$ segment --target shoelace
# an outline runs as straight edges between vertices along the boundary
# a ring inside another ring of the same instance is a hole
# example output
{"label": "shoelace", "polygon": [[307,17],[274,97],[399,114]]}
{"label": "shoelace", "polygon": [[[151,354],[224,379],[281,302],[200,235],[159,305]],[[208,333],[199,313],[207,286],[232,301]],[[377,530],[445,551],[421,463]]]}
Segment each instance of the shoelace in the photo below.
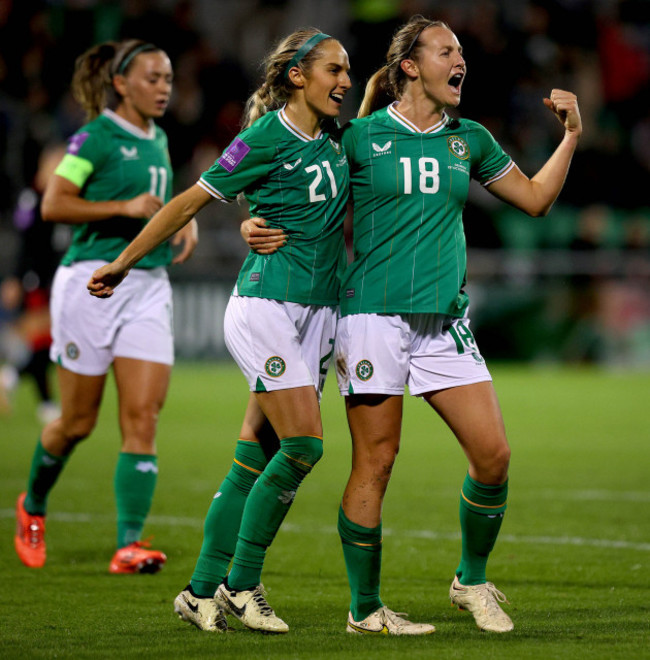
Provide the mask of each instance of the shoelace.
{"label": "shoelace", "polygon": [[31,546],[35,547],[42,543],[43,537],[42,530],[41,526],[37,523],[32,521],[28,527],[29,533],[29,542]]}
{"label": "shoelace", "polygon": [[485,588],[481,590],[480,595],[486,609],[496,610],[500,610],[498,603],[509,603],[505,595],[496,588],[494,584],[490,582],[485,582]]}
{"label": "shoelace", "polygon": [[384,611],[387,619],[388,617],[395,622],[400,622],[405,621],[408,616],[408,613],[402,612],[395,612],[384,606]]}
{"label": "shoelace", "polygon": [[272,616],[274,613],[271,607],[270,607],[265,599],[265,595],[266,593],[261,587],[257,587],[254,594],[253,599],[259,607],[261,615],[266,616]]}

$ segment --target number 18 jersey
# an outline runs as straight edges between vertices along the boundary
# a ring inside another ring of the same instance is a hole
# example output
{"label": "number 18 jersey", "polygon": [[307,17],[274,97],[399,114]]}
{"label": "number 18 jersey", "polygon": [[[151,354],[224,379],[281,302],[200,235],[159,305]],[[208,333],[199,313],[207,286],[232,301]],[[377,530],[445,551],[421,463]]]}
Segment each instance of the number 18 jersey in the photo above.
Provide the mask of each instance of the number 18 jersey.
{"label": "number 18 jersey", "polygon": [[460,317],[469,303],[463,288],[466,278],[466,247],[461,213],[466,202],[471,176],[486,186],[503,176],[515,165],[484,127],[467,119],[454,120],[444,115],[440,123],[422,132],[395,109],[395,103],[364,118],[351,121],[344,129],[343,143],[350,163],[351,192],[354,209],[353,231],[354,257],[344,275],[341,296],[341,314],[372,313],[396,314],[405,313],[437,313]]}

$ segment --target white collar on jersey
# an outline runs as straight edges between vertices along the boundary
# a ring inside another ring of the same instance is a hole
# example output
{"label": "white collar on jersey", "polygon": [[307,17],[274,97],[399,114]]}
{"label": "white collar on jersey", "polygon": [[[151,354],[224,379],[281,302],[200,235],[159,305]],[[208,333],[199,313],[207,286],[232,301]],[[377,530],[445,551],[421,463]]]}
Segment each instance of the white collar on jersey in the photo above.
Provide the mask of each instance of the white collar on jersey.
{"label": "white collar on jersey", "polygon": [[442,117],[440,121],[434,125],[424,130],[421,130],[414,124],[396,109],[398,101],[394,101],[387,109],[389,115],[396,121],[404,126],[412,132],[417,133],[435,133],[441,130],[445,126],[449,119],[448,115],[443,111]]}
{"label": "white collar on jersey", "polygon": [[307,142],[320,139],[323,134],[321,130],[315,137],[311,137],[291,122],[287,115],[285,110],[286,104],[278,111],[278,117],[280,121],[290,132],[303,141]]}
{"label": "white collar on jersey", "polygon": [[103,110],[102,114],[126,131],[142,139],[154,139],[155,135],[155,125],[153,120],[149,120],[149,127],[148,131],[144,131],[123,118],[110,109],[107,108]]}

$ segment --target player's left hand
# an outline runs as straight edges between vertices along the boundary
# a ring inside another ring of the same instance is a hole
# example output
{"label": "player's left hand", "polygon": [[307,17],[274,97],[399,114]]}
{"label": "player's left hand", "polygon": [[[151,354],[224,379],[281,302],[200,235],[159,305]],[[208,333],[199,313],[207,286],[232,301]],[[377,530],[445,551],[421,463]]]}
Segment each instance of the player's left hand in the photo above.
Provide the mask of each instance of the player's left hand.
{"label": "player's left hand", "polygon": [[172,264],[179,264],[183,263],[189,259],[193,253],[198,243],[198,223],[194,217],[187,224],[175,233],[171,240],[172,246],[182,246],[181,251],[173,258]]}
{"label": "player's left hand", "polygon": [[555,115],[565,129],[566,133],[575,135],[576,137],[580,136],[582,129],[581,119],[576,95],[568,91],[557,89],[553,89],[550,94],[550,98],[544,98],[543,102]]}
{"label": "player's left hand", "polygon": [[107,298],[113,295],[114,290],[123,280],[127,276],[130,269],[123,268],[116,260],[105,265],[94,271],[87,285],[90,294],[99,298]]}

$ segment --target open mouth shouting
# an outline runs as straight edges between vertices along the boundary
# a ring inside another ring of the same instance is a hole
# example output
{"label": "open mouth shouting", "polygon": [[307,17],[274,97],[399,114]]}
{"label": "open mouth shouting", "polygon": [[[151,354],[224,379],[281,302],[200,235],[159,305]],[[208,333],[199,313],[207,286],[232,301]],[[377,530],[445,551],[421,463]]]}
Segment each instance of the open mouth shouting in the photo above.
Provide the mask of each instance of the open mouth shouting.
{"label": "open mouth shouting", "polygon": [[461,92],[461,88],[462,84],[465,74],[464,72],[459,72],[461,73],[456,73],[448,80],[448,84],[452,91],[456,96],[460,96]]}

